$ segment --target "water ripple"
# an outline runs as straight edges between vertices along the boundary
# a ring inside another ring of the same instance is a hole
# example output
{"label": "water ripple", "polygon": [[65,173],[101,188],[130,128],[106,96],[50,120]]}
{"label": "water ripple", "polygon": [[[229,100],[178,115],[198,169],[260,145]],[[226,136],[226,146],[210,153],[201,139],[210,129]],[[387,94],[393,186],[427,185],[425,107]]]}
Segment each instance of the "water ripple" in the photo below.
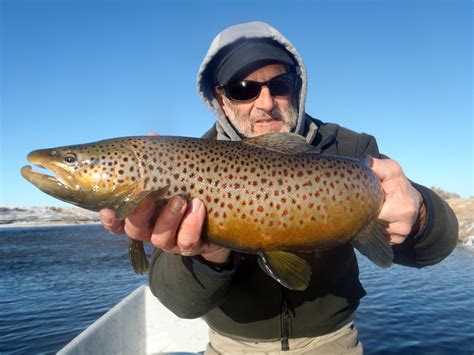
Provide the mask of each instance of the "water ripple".
{"label": "water ripple", "polygon": [[[146,276],[137,276],[130,269],[127,253],[127,239],[109,235],[99,226],[75,226],[71,227],[53,227],[0,229],[0,352],[37,353],[49,353],[57,351],[138,286],[147,282]],[[472,354],[474,349],[474,331],[473,327],[474,293],[473,251],[459,248],[441,264],[421,269],[414,269],[396,266],[384,271],[374,266],[359,255],[362,282],[369,295],[361,301],[356,321],[360,336],[367,354]]]}

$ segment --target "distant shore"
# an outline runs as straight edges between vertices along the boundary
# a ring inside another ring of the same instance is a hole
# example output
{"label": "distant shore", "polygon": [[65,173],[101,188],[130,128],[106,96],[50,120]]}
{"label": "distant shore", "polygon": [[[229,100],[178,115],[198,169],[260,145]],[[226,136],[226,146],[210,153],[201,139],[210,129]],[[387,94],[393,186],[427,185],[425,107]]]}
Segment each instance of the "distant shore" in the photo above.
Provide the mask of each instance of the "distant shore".
{"label": "distant shore", "polygon": [[100,223],[98,213],[75,207],[65,207],[45,206],[37,207],[15,206],[7,206],[5,207],[0,207],[0,228],[27,227],[59,226],[64,225],[72,225],[95,224]]}
{"label": "distant shore", "polygon": [[54,222],[32,223],[18,223],[0,224],[0,229],[5,228],[5,229],[10,228],[27,228],[48,227],[55,227],[76,226],[99,225],[100,225],[100,221],[94,222],[86,222],[82,223],[68,222],[64,221],[66,222]]}
{"label": "distant shore", "polygon": [[[19,206],[8,206],[4,207],[0,207],[0,228],[17,228],[36,227],[59,226],[65,226],[95,224],[99,224],[100,222],[98,213],[75,207],[65,207],[43,206],[39,207]],[[457,196],[443,195],[437,191],[446,201],[453,210],[457,217],[459,222],[459,244],[473,246],[474,244],[474,197],[466,198],[461,198]]]}

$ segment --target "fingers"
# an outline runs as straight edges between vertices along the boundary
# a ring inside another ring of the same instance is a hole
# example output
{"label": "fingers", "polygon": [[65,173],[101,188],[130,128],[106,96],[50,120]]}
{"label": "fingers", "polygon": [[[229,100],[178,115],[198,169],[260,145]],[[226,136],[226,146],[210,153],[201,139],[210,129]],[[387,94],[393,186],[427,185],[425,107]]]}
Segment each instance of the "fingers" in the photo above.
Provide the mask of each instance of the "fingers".
{"label": "fingers", "polygon": [[385,200],[379,215],[379,218],[389,222],[387,230],[391,244],[401,244],[411,232],[416,224],[419,214],[419,210],[422,200],[420,193],[413,187],[403,172],[402,168],[396,161],[388,159],[383,160],[372,158],[372,168],[380,180],[385,196]]}
{"label": "fingers", "polygon": [[99,217],[102,224],[104,228],[108,231],[113,234],[124,234],[124,221],[117,220],[115,217],[115,211],[110,209],[102,209],[99,213]]}
{"label": "fingers", "polygon": [[154,212],[155,207],[155,203],[149,198],[144,198],[140,203],[131,215],[128,216],[125,220],[124,230],[125,234],[131,238],[136,240],[145,241],[149,241],[151,237],[152,227],[150,223],[150,220]]}
{"label": "fingers", "polygon": [[205,214],[205,208],[202,202],[198,199],[193,199],[189,204],[186,214],[178,230],[177,239],[177,243],[182,255],[194,255],[200,252],[201,244],[201,236],[202,226],[204,222]]}
{"label": "fingers", "polygon": [[165,250],[173,250],[176,246],[176,232],[186,211],[187,207],[186,201],[181,196],[175,196],[170,200],[161,213],[156,222],[152,233],[151,242],[156,247]]}
{"label": "fingers", "polygon": [[201,254],[205,245],[201,239],[202,228],[206,214],[205,208],[202,202],[198,199],[194,199],[187,204],[181,197],[176,196],[167,205],[159,217],[153,231],[152,238],[152,244],[156,247],[163,249],[166,251],[188,256]]}

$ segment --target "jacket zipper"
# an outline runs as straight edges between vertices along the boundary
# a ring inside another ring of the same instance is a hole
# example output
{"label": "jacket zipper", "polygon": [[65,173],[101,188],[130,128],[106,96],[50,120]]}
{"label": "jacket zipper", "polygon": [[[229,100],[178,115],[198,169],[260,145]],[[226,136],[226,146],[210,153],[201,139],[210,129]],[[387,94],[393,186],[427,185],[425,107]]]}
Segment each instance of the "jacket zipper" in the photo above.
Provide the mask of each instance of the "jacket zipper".
{"label": "jacket zipper", "polygon": [[290,317],[286,300],[284,299],[283,292],[282,293],[282,304],[281,325],[281,350],[283,351],[287,351],[290,349],[289,346],[289,327]]}

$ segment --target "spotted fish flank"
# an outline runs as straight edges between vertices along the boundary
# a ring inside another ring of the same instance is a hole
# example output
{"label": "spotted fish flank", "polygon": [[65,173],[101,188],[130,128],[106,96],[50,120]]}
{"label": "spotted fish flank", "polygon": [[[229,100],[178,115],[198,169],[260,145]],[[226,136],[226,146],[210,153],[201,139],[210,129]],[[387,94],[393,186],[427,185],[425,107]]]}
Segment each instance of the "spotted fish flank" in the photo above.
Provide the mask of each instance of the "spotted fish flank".
{"label": "spotted fish flank", "polygon": [[[210,241],[232,249],[259,255],[262,268],[279,282],[292,289],[305,289],[309,280],[310,271],[306,262],[291,251],[311,251],[331,248],[350,242],[378,265],[385,267],[391,264],[393,255],[384,235],[385,223],[377,219],[383,200],[383,194],[378,180],[364,160],[360,160],[316,154],[301,136],[287,133],[277,133],[252,138],[239,142],[220,141],[181,137],[156,136],[119,138],[81,145],[34,151],[27,156],[30,162],[52,170],[57,176],[53,177],[33,172],[29,166],[22,168],[23,176],[43,191],[59,199],[96,211],[106,207],[116,209],[118,218],[126,218],[144,197],[151,196],[157,200],[165,201],[178,194],[191,198],[197,197],[205,203],[207,211],[207,222],[202,235]],[[136,242],[131,242],[134,249],[131,256],[135,268],[142,273],[147,266],[143,246]]]}

